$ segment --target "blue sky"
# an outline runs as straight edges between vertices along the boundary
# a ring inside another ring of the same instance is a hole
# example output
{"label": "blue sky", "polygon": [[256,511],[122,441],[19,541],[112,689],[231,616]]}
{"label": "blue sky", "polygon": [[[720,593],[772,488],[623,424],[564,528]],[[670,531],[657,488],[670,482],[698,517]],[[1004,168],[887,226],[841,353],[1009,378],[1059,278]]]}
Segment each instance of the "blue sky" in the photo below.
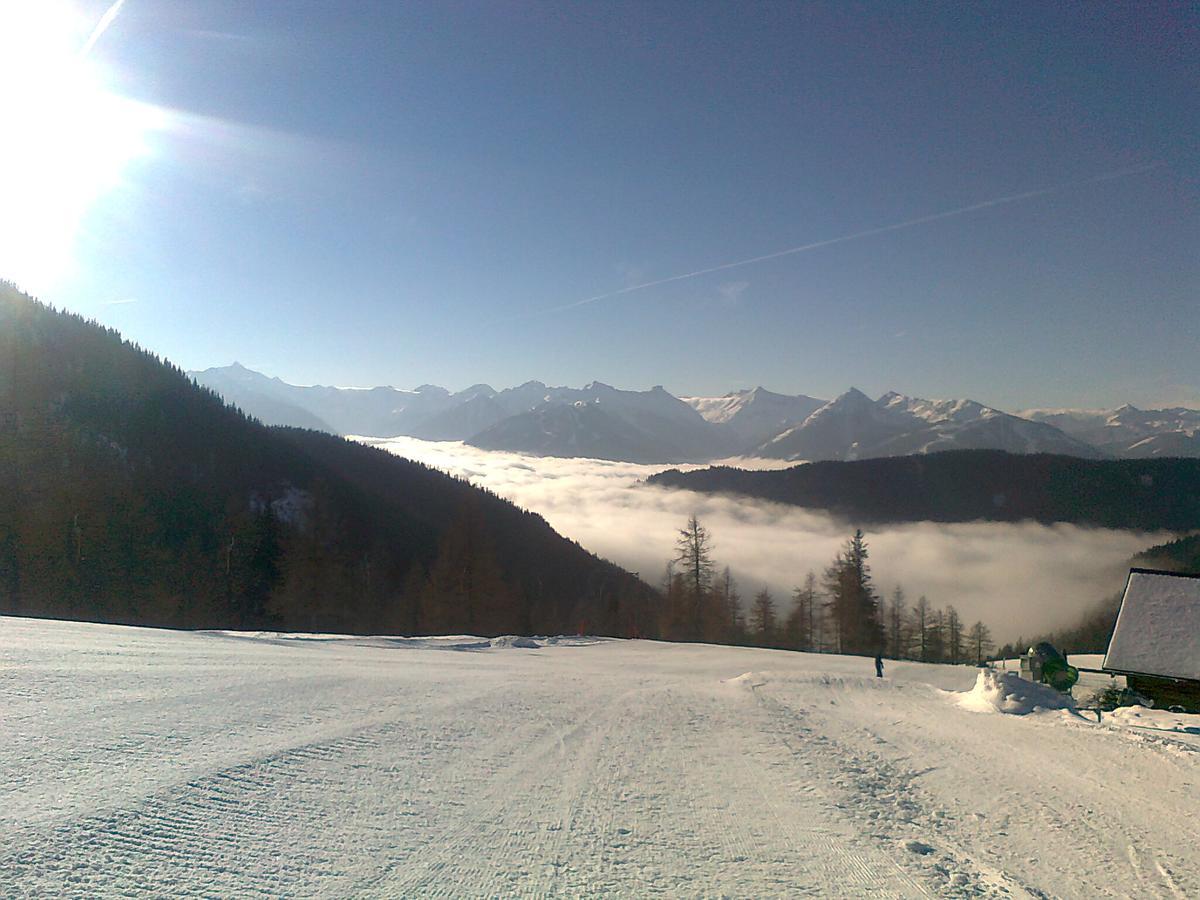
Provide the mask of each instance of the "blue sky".
{"label": "blue sky", "polygon": [[[531,379],[713,394],[749,385],[829,397],[854,384],[875,395],[889,388],[924,396],[968,396],[1000,406],[1200,403],[1200,85],[1195,62],[1200,14],[1187,4],[884,4],[243,2],[124,0],[87,57],[106,90],[145,110],[136,148],[80,212],[64,264],[29,279],[42,298],[95,317],[189,369],[240,362],[296,383],[507,386]],[[564,308],[640,284],[1045,188],[1049,193]],[[73,40],[85,39],[110,4],[74,3]],[[85,130],[68,142],[84,152],[93,140]]]}

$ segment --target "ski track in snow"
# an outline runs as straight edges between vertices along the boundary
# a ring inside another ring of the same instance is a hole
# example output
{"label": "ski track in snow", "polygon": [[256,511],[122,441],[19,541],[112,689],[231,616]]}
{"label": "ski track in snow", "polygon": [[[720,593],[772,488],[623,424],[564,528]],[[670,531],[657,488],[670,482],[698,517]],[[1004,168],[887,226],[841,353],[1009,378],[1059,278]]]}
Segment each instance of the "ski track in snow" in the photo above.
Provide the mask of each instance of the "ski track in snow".
{"label": "ski track in snow", "polygon": [[1153,734],[1056,710],[1021,717],[964,711],[951,693],[974,683],[974,669],[891,662],[886,680],[872,678],[871,660],[747,649],[616,641],[483,649],[481,642],[305,639],[176,632],[0,617],[0,896],[550,897],[555,896],[1200,897],[1200,828],[1194,816],[1200,741],[1186,734]]}

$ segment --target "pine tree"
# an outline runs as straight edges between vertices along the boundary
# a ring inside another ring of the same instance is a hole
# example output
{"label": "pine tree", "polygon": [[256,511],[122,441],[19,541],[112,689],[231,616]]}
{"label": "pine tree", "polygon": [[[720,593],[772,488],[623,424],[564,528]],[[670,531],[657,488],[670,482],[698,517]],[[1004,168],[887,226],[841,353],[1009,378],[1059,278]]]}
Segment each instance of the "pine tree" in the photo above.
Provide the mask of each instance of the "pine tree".
{"label": "pine tree", "polygon": [[826,590],[829,597],[828,606],[835,629],[838,652],[874,655],[882,649],[883,635],[879,612],[879,602],[871,582],[870,568],[867,563],[868,551],[863,532],[858,529],[826,572]]}
{"label": "pine tree", "polygon": [[694,513],[689,518],[685,528],[679,530],[677,542],[677,553],[674,560],[679,565],[684,581],[690,608],[685,636],[692,639],[702,637],[705,599],[711,594],[714,565],[711,554],[711,538],[708,532],[699,522]]}
{"label": "pine tree", "polygon": [[811,648],[816,652],[825,652],[828,628],[825,605],[818,590],[815,573],[810,570],[806,575],[805,584],[806,592],[811,588],[811,595],[812,599],[809,605]]}
{"label": "pine tree", "polygon": [[727,642],[734,644],[741,643],[745,638],[746,624],[740,596],[730,569],[727,565],[717,581],[714,593],[717,599],[717,605],[721,615]]}
{"label": "pine tree", "polygon": [[989,628],[981,621],[977,621],[970,629],[967,636],[971,651],[977,665],[982,665],[988,654],[994,646]]}
{"label": "pine tree", "polygon": [[945,620],[946,654],[949,662],[956,665],[963,660],[963,626],[959,615],[954,607],[951,605],[947,607]]}
{"label": "pine tree", "polygon": [[916,658],[922,661],[930,661],[930,650],[928,642],[929,634],[929,626],[930,606],[926,597],[922,595],[914,606],[910,615],[912,647]]}
{"label": "pine tree", "polygon": [[793,649],[804,651],[811,651],[813,642],[812,625],[812,614],[815,601],[815,576],[810,572],[803,587],[796,587],[793,592],[794,605],[788,616],[786,626],[788,644]]}
{"label": "pine tree", "polygon": [[944,662],[946,654],[946,642],[945,613],[939,608],[932,609],[927,618],[927,632],[926,643],[928,655],[928,661],[935,662]]}
{"label": "pine tree", "polygon": [[755,595],[751,608],[750,626],[757,643],[762,646],[771,646],[775,643],[776,627],[776,617],[775,602],[768,589],[764,588]]}
{"label": "pine tree", "polygon": [[904,653],[904,631],[907,608],[905,595],[901,586],[897,583],[889,603],[887,613],[888,643],[891,657],[899,659]]}
{"label": "pine tree", "polygon": [[660,620],[660,631],[666,640],[688,640],[693,639],[692,629],[691,606],[689,599],[685,575],[676,569],[674,561],[668,561],[664,574],[663,589],[664,603]]}

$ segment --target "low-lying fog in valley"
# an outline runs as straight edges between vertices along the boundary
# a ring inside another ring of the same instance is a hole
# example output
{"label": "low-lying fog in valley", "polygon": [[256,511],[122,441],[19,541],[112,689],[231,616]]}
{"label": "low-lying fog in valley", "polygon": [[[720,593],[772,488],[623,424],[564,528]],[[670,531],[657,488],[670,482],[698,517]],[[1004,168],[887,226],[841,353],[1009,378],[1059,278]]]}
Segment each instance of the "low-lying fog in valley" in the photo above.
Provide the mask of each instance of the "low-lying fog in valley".
{"label": "low-lying fog in valley", "polygon": [[[717,564],[731,566],[745,600],[765,583],[786,609],[792,590],[811,568],[819,577],[855,526],[822,513],[756,500],[650,487],[638,482],[665,467],[598,460],[551,458],[482,450],[457,442],[430,442],[408,437],[363,441],[465,478],[545,517],[556,530],[656,584],[661,583],[665,563],[673,554],[677,531],[694,511],[711,533]],[[903,585],[910,603],[923,593],[934,606],[954,605],[967,623],[982,619],[1000,642],[1072,624],[1083,610],[1122,590],[1129,557],[1171,535],[1029,523],[923,523],[866,528],[873,574],[880,593],[889,594],[897,583]]]}

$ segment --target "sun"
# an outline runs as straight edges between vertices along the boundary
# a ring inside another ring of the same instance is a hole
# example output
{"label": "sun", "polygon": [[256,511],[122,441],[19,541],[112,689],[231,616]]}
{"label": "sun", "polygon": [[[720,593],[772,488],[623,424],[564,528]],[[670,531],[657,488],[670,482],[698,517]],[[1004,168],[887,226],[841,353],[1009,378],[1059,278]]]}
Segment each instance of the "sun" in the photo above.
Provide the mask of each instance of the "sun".
{"label": "sun", "polygon": [[93,61],[90,50],[121,10],[124,0],[113,3],[99,20],[64,0],[5,0],[0,8],[0,276],[33,291],[47,290],[70,271],[78,232],[88,210],[117,187],[129,163],[148,151],[146,139],[158,117],[153,107],[124,98],[109,89],[104,69]]}

